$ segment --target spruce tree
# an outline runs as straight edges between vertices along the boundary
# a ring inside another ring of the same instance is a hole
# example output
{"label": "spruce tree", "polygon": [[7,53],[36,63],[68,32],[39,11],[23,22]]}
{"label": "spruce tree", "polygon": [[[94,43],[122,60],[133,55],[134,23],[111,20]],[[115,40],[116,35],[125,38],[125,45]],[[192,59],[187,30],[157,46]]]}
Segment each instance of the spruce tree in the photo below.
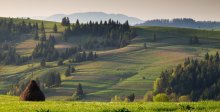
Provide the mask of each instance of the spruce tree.
{"label": "spruce tree", "polygon": [[42,59],[40,63],[41,66],[44,67],[46,66],[46,62],[45,59]]}
{"label": "spruce tree", "polygon": [[46,41],[46,35],[45,31],[43,31],[40,39],[42,41]]}
{"label": "spruce tree", "polygon": [[39,40],[39,37],[38,30],[36,30],[35,33],[34,39],[37,40]]}
{"label": "spruce tree", "polygon": [[215,57],[215,62],[219,62],[220,61],[219,57],[219,53],[217,51]]}
{"label": "spruce tree", "polygon": [[157,37],[155,33],[153,35],[153,41],[156,42],[157,41]]}
{"label": "spruce tree", "polygon": [[44,23],[42,20],[41,25],[41,30],[40,28],[41,32],[45,32]]}
{"label": "spruce tree", "polygon": [[84,94],[81,83],[79,83],[76,91],[76,95],[83,96],[81,95],[85,95]]}
{"label": "spruce tree", "polygon": [[207,60],[209,60],[209,56],[208,51],[205,55],[204,59],[205,57],[205,60],[209,61]]}
{"label": "spruce tree", "polygon": [[53,32],[55,33],[59,32],[57,30],[57,25],[55,24],[54,23]]}
{"label": "spruce tree", "polygon": [[147,46],[145,41],[144,46],[144,48],[147,49]]}

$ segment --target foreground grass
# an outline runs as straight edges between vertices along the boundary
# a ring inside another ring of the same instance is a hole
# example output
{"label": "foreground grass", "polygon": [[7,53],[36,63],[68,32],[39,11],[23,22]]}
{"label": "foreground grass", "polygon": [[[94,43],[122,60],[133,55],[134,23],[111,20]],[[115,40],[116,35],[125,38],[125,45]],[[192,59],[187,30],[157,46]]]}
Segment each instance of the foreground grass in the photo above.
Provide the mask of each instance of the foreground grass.
{"label": "foreground grass", "polygon": [[165,103],[159,102],[136,102],[132,103],[120,102],[108,103],[110,102],[81,102],[61,101],[56,101],[36,102],[26,102],[20,101],[19,102],[18,97],[7,96],[2,96],[4,95],[0,96],[0,105],[1,103],[0,110],[2,112],[53,112],[89,112],[87,111],[94,112],[143,112],[174,111],[184,112],[187,111],[200,111],[198,112],[205,111],[216,111],[214,112],[220,111],[220,102],[209,101],[207,102],[192,102],[186,103],[188,102],[179,103],[169,102]]}

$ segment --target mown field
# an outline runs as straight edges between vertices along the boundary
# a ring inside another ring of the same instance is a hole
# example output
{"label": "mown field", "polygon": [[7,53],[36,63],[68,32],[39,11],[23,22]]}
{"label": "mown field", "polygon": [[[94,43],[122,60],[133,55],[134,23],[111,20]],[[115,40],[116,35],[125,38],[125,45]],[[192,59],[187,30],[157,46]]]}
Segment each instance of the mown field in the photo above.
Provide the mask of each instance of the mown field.
{"label": "mown field", "polygon": [[27,102],[19,101],[19,97],[7,96],[2,96],[1,94],[0,99],[0,105],[1,103],[0,110],[2,112],[89,112],[87,111],[94,112],[156,112],[167,111],[171,112],[173,111],[184,112],[188,111],[193,112],[216,112],[220,111],[220,102],[209,101],[203,102],[183,102],[179,103],[171,102],[135,102],[131,103],[125,102],[110,102],[112,103],[106,102],[81,102],[61,101],[55,101],[35,102]]}
{"label": "mown field", "polygon": [[[135,92],[136,101],[140,101],[148,90],[151,90],[154,81],[162,71],[175,66],[183,62],[184,59],[188,57],[198,58],[202,58],[206,52],[215,53],[220,48],[220,31],[213,31],[199,30],[180,28],[158,27],[132,27],[137,29],[138,36],[126,47],[118,49],[101,49],[97,51],[99,58],[94,61],[90,61],[81,63],[69,63],[67,59],[64,66],[57,66],[57,62],[49,62],[46,67],[39,67],[39,60],[35,60],[33,68],[28,64],[17,66],[13,65],[0,67],[0,93],[5,94],[10,86],[17,83],[18,81],[23,80],[27,81],[46,74],[49,71],[56,71],[61,73],[62,83],[60,87],[47,88],[44,92],[46,95],[47,100],[69,100],[74,92],[78,83],[81,83],[86,94],[84,101],[110,101],[111,97],[117,95],[123,97]],[[61,51],[65,48],[72,46],[74,46],[79,43],[83,43],[83,39],[75,38],[72,39],[68,42],[64,42],[59,38],[63,38],[61,33],[65,28],[58,23],[57,22],[59,32],[55,34],[52,32],[52,28],[55,23],[53,22],[44,22],[46,29],[47,35],[54,34],[58,40],[58,44],[54,47]],[[18,53],[24,55],[30,55],[37,42],[33,40],[33,35],[27,35],[21,40],[16,42],[16,48]],[[68,65],[72,65],[76,68],[76,72],[65,78],[64,73]],[[188,45],[189,37],[198,36],[201,44],[197,45]],[[157,42],[152,42],[154,32],[157,36]],[[124,105],[128,105],[131,103],[119,103],[121,109]],[[41,21],[26,20],[32,22],[38,22],[40,26]],[[147,45],[147,50],[143,46],[146,41]],[[100,105],[113,104],[111,103],[100,103]],[[146,103],[146,105],[157,105],[153,103]],[[48,104],[55,103],[48,101]],[[70,103],[70,105],[75,105],[74,103]],[[20,22],[19,18],[16,22]],[[35,75],[31,75],[32,71]],[[129,110],[133,110],[128,106]],[[90,37],[86,37],[86,40]]]}

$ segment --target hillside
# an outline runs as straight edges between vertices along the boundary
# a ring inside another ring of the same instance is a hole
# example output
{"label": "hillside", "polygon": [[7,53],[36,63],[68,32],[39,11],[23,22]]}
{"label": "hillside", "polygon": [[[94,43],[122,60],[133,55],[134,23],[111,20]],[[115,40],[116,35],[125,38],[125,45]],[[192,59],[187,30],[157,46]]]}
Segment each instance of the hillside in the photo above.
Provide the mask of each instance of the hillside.
{"label": "hillside", "polygon": [[[44,88],[47,100],[69,100],[77,87],[78,83],[81,83],[87,97],[82,101],[110,101],[110,99],[116,95],[120,96],[123,98],[129,94],[134,93],[136,97],[136,101],[142,100],[145,93],[150,89],[151,91],[154,80],[159,77],[161,71],[175,66],[178,64],[183,62],[186,57],[194,57],[201,58],[207,51],[211,54],[218,51],[220,41],[219,38],[220,32],[218,31],[197,30],[184,28],[162,27],[133,27],[131,28],[136,29],[138,36],[132,40],[128,46],[120,48],[93,49],[98,54],[98,58],[93,61],[89,61],[77,63],[69,62],[69,58],[64,60],[64,65],[58,66],[57,63],[58,60],[47,62],[45,67],[40,67],[40,59],[33,61],[33,66],[29,63],[25,63],[21,65],[1,65],[0,76],[0,90],[1,94],[4,94],[10,90],[7,89],[18,83],[22,84],[32,79],[40,78],[44,76],[47,76],[49,71],[55,71],[60,73],[61,77],[61,85],[59,86]],[[45,21],[44,23],[46,31],[46,35],[54,35],[57,40],[55,47],[60,53],[62,50],[71,46],[77,46],[77,44],[85,42],[85,38],[92,38],[88,36],[78,38],[72,38],[72,40],[65,42],[61,39],[65,27],[58,23],[56,23],[58,27],[58,32],[54,34],[53,29],[55,22],[49,22]],[[26,37],[16,42],[16,51],[21,55],[31,55],[32,52],[37,41],[33,39],[33,34],[28,34]],[[76,71],[66,78],[65,72],[68,65],[75,66]],[[189,39],[195,36],[199,37],[200,45],[189,45]],[[29,20],[25,20],[33,23],[37,22],[41,25],[41,21]],[[153,41],[153,35],[156,34],[157,41]],[[144,45],[145,41],[147,45],[147,49],[144,49]],[[22,21],[18,19],[19,20],[14,19],[17,21]]]}

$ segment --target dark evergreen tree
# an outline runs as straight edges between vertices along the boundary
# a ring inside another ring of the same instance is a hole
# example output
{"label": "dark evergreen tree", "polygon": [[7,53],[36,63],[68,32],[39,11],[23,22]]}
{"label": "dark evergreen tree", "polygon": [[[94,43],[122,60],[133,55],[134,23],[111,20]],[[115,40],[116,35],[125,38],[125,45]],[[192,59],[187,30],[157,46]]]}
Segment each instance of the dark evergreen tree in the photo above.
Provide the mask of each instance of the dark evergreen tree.
{"label": "dark evergreen tree", "polygon": [[215,62],[219,62],[220,61],[219,57],[219,53],[217,51],[215,57]]}
{"label": "dark evergreen tree", "polygon": [[41,66],[44,67],[46,66],[46,62],[45,59],[42,59],[40,63]]}
{"label": "dark evergreen tree", "polygon": [[39,40],[39,36],[38,31],[37,29],[35,32],[34,38],[35,40]]}
{"label": "dark evergreen tree", "polygon": [[53,32],[57,33],[58,31],[56,23],[53,28]]}
{"label": "dark evergreen tree", "polygon": [[155,33],[153,35],[153,42],[156,42],[157,41],[157,37]]}
{"label": "dark evergreen tree", "polygon": [[206,59],[204,60],[209,60],[209,56],[208,52],[206,53],[204,58]]}
{"label": "dark evergreen tree", "polygon": [[40,31],[42,32],[45,32],[44,22],[42,20],[41,25]]}

